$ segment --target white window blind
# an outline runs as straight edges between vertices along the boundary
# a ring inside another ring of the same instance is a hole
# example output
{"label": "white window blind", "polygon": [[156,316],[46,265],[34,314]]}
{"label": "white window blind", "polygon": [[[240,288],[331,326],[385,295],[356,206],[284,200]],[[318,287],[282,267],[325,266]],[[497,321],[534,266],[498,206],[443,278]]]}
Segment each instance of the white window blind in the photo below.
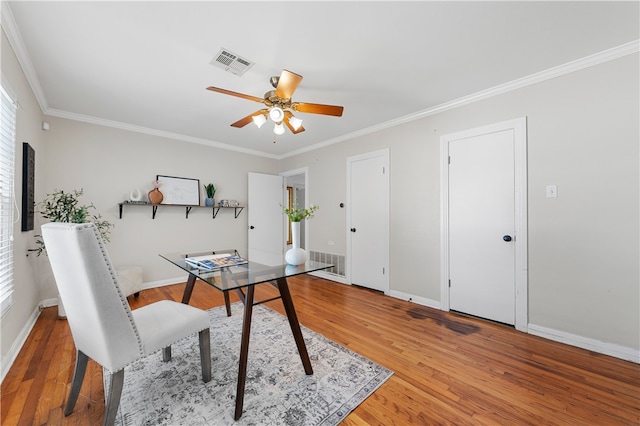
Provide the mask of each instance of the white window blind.
{"label": "white window blind", "polygon": [[15,146],[16,104],[4,88],[0,87],[1,96],[0,117],[0,234],[0,315],[4,315],[13,302],[13,252],[14,200],[14,168]]}

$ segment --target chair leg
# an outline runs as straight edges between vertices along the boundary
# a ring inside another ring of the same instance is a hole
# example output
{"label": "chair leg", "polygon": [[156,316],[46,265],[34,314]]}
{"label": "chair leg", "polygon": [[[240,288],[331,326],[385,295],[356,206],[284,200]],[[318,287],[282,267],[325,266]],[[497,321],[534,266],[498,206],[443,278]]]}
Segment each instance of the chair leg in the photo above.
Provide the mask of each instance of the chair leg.
{"label": "chair leg", "polygon": [[202,374],[203,382],[208,383],[211,379],[211,365],[210,342],[210,332],[209,328],[208,328],[199,332],[199,339],[200,351]]}
{"label": "chair leg", "polygon": [[68,397],[64,412],[66,417],[72,413],[79,394],[86,370],[89,357],[77,349],[76,356],[76,360],[73,378],[71,388]]}
{"label": "chair leg", "polygon": [[171,346],[168,346],[162,349],[162,357],[164,362],[167,362],[171,360],[172,355],[171,350]]}
{"label": "chair leg", "polygon": [[119,405],[123,387],[124,379],[124,369],[110,375],[108,384],[109,390],[105,390],[109,396],[105,409],[105,415],[104,417],[103,426],[110,426],[114,425],[115,420]]}

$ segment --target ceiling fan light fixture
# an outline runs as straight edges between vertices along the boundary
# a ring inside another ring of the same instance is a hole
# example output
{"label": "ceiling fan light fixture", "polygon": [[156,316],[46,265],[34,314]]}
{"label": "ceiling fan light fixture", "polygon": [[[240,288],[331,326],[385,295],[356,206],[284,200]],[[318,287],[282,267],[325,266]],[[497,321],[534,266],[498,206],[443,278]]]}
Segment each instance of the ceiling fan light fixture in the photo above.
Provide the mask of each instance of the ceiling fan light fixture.
{"label": "ceiling fan light fixture", "polygon": [[274,134],[278,135],[282,135],[285,133],[285,129],[282,123],[282,122],[275,124],[274,129]]}
{"label": "ceiling fan light fixture", "polygon": [[252,117],[254,124],[259,128],[260,128],[266,123],[267,119],[265,114],[260,114]]}
{"label": "ceiling fan light fixture", "polygon": [[269,116],[272,121],[276,123],[281,123],[284,118],[284,111],[279,107],[276,106],[271,108],[269,112]]}
{"label": "ceiling fan light fixture", "polygon": [[293,129],[297,131],[301,126],[303,120],[300,119],[294,116],[293,115],[290,119],[289,117],[289,123]]}

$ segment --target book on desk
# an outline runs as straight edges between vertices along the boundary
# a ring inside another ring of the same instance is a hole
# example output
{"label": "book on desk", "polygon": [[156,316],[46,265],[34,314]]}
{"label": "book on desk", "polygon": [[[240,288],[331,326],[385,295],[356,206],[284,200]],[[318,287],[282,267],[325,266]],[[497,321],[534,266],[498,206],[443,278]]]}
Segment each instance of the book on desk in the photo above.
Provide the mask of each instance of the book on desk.
{"label": "book on desk", "polygon": [[227,267],[245,264],[249,262],[248,261],[235,254],[223,253],[225,254],[215,254],[185,258],[186,263],[191,266],[199,269],[212,270]]}

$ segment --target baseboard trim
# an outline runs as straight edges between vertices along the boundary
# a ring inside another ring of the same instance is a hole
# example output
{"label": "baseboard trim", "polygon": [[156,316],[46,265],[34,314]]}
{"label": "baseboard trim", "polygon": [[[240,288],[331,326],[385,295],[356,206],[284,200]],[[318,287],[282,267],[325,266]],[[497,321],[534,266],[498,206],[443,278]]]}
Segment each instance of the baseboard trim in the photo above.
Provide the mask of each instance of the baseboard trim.
{"label": "baseboard trim", "polygon": [[441,310],[441,302],[426,298],[417,296],[410,294],[393,290],[389,291],[389,296],[414,303],[436,309]]}
{"label": "baseboard trim", "polygon": [[[26,341],[31,331],[35,325],[41,311],[41,307],[46,307],[41,303],[40,305],[36,306],[25,325],[20,332],[14,341],[10,349],[2,359],[1,362],[0,382],[3,382],[6,375],[9,371]],[[57,299],[49,299],[51,300],[55,300],[57,305]]]}
{"label": "baseboard trim", "polygon": [[601,341],[574,334],[537,325],[529,323],[528,328],[528,333],[551,340],[588,350],[602,354],[629,361],[636,363],[640,363],[640,351],[636,349],[631,348],[616,344]]}
{"label": "baseboard trim", "polygon": [[153,281],[143,283],[140,288],[142,290],[160,287],[178,284],[186,283],[188,277],[177,277],[168,279]]}
{"label": "baseboard trim", "polygon": [[348,284],[345,277],[340,275],[333,274],[322,271],[314,271],[316,272],[311,272],[307,274],[309,275],[318,276],[316,277],[322,278],[344,284]]}

